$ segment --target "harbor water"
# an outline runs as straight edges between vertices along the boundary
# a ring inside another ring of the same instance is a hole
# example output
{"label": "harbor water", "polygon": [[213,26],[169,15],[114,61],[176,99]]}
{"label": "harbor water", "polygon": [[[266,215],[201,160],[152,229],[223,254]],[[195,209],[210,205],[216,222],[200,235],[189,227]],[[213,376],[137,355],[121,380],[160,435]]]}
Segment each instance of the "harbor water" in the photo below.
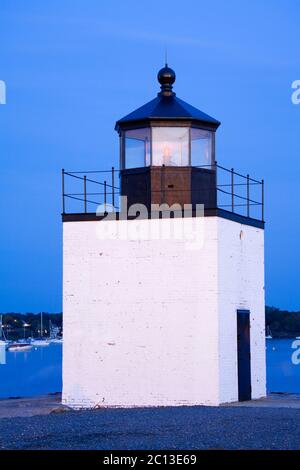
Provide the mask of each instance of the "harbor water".
{"label": "harbor water", "polygon": [[11,397],[22,397],[47,394],[61,391],[62,387],[62,345],[58,343],[51,343],[46,346],[33,346],[29,351],[6,351],[6,365],[0,365],[0,398]]}
{"label": "harbor water", "polygon": [[[58,343],[51,343],[47,346],[34,346],[30,351],[6,351],[6,364],[0,364],[0,398],[33,396],[51,393],[60,392],[62,388],[62,345]],[[300,393],[300,339],[266,339],[267,357],[267,386],[268,392],[283,392]]]}

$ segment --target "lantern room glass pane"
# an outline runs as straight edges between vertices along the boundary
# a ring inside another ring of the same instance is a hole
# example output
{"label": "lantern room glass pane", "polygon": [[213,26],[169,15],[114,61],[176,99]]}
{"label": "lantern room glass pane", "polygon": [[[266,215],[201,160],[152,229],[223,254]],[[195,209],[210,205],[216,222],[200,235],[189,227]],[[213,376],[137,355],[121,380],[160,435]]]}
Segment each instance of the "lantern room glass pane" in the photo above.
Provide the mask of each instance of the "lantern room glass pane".
{"label": "lantern room glass pane", "polygon": [[212,163],[212,132],[195,128],[191,128],[191,162],[192,166],[204,166],[210,167]]}
{"label": "lantern room glass pane", "polygon": [[150,165],[150,129],[148,128],[129,130],[125,132],[125,168],[137,168],[146,166]]}
{"label": "lantern room glass pane", "polygon": [[152,165],[157,166],[189,166],[189,128],[183,127],[152,127]]}

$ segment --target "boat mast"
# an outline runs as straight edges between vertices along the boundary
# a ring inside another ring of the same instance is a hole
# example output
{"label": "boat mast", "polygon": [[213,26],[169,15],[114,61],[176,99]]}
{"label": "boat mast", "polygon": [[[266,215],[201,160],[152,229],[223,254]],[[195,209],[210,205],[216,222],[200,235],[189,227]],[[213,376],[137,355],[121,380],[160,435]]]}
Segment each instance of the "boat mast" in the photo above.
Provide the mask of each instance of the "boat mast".
{"label": "boat mast", "polygon": [[3,316],[1,313],[0,318],[0,341],[7,341],[7,338],[4,332],[3,325]]}
{"label": "boat mast", "polygon": [[41,312],[41,337],[43,337],[43,312]]}

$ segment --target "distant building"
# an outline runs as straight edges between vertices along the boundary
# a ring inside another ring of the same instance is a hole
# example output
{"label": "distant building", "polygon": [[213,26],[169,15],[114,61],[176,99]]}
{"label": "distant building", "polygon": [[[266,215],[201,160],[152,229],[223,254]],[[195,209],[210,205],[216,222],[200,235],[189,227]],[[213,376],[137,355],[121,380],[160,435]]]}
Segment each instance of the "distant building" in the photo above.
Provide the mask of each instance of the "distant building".
{"label": "distant building", "polygon": [[[63,172],[63,300],[64,322],[63,368],[63,403],[75,408],[100,406],[117,407],[192,405],[213,405],[266,396],[265,334],[263,182],[229,171],[216,163],[215,156],[215,137],[219,122],[178,98],[173,91],[175,72],[166,65],[158,74],[161,90],[156,98],[117,122],[116,129],[120,137],[120,172],[111,171],[111,179],[98,182],[97,191],[88,191],[87,186],[95,183],[95,176]],[[67,193],[66,178],[74,178],[83,185],[83,195]],[[67,210],[66,202],[82,199],[82,208]],[[99,193],[104,197],[101,209],[89,209]],[[116,207],[118,200],[118,175],[120,179],[120,207]]]}
{"label": "distant building", "polygon": [[56,338],[61,335],[61,328],[60,328],[55,325],[51,324],[50,329],[50,338]]}

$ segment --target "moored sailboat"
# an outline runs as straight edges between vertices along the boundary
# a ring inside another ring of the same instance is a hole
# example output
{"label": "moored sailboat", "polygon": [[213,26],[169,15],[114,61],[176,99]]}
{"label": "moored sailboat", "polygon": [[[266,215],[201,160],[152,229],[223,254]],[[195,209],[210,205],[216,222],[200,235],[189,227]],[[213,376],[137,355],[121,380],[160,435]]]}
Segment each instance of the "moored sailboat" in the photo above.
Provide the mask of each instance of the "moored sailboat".
{"label": "moored sailboat", "polygon": [[48,339],[43,336],[43,312],[41,312],[41,323],[40,330],[41,336],[36,338],[32,339],[31,344],[34,346],[49,346],[50,342]]}

